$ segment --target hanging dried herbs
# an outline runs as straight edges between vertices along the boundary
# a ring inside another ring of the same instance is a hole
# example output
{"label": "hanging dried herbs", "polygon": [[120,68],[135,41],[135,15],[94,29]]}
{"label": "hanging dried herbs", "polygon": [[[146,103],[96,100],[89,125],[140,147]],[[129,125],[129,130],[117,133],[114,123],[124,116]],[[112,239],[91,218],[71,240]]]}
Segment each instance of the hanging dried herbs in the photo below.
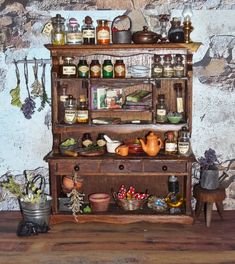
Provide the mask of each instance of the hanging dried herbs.
{"label": "hanging dried herbs", "polygon": [[45,61],[42,65],[42,69],[43,67],[42,72],[41,80],[42,86],[42,95],[40,96],[41,98],[41,105],[38,110],[39,111],[43,110],[45,108],[46,102],[49,106],[51,105],[50,101],[46,92],[45,83],[45,74],[46,64]]}
{"label": "hanging dried herbs", "polygon": [[10,94],[12,98],[11,103],[14,106],[16,106],[20,108],[22,107],[22,103],[20,99],[20,75],[17,63],[14,59],[15,69],[15,71],[17,80],[17,84],[15,88],[10,91]]}
{"label": "hanging dried herbs", "polygon": [[33,71],[35,80],[34,81],[31,86],[31,95],[34,97],[32,98],[41,97],[43,94],[43,89],[42,85],[38,79],[38,63],[36,58],[34,58],[34,62]]}

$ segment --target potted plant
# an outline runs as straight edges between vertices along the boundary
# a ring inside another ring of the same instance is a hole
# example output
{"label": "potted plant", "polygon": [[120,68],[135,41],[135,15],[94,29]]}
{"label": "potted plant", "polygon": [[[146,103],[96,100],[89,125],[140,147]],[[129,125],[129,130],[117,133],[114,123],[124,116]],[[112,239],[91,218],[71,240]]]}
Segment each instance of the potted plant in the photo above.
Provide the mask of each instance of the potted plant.
{"label": "potted plant", "polygon": [[217,189],[219,186],[219,171],[218,167],[219,163],[215,150],[214,150],[210,148],[207,150],[206,150],[203,157],[198,158],[198,162],[200,166],[200,184],[202,188],[209,189]]}
{"label": "potted plant", "polygon": [[24,176],[25,180],[22,184],[17,182],[12,175],[8,176],[7,180],[0,183],[0,185],[3,189],[8,191],[14,195],[18,199],[20,207],[24,220],[32,222],[41,226],[46,225],[48,226],[51,212],[51,203],[52,197],[45,193],[45,178],[40,174],[33,176],[27,174],[27,171],[24,171]]}

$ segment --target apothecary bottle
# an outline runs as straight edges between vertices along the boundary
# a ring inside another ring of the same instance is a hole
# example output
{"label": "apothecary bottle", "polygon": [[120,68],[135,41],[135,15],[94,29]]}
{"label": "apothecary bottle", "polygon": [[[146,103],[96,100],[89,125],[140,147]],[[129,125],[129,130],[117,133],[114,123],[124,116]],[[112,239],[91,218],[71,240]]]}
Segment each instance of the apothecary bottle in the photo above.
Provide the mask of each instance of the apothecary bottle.
{"label": "apothecary bottle", "polygon": [[70,18],[67,26],[68,28],[66,36],[66,42],[68,45],[77,44],[82,44],[83,40],[82,38],[82,34],[79,29],[79,25],[77,20],[74,18]]}
{"label": "apothecary bottle", "polygon": [[109,22],[108,20],[100,19],[102,20],[97,20],[96,35],[97,44],[110,44],[110,31]]}
{"label": "apothecary bottle", "polygon": [[92,138],[90,133],[84,133],[82,137],[82,147],[86,147],[84,148],[88,147],[88,146],[93,144]]}
{"label": "apothecary bottle", "polygon": [[86,97],[84,95],[80,95],[79,100],[78,108],[77,113],[77,122],[80,123],[85,124],[83,123],[88,123],[88,107]]}
{"label": "apothecary bottle", "polygon": [[65,20],[60,14],[56,14],[56,16],[51,18],[52,23],[51,40],[53,45],[64,45],[65,43],[65,27],[64,22],[65,24]]}
{"label": "apothecary bottle", "polygon": [[74,99],[72,95],[68,95],[70,96],[66,99],[65,106],[64,122],[67,124],[72,124],[76,123],[77,109],[77,103],[75,97]]}
{"label": "apothecary bottle", "polygon": [[182,27],[181,24],[180,18],[174,16],[171,22],[170,20],[171,26],[168,32],[168,38],[170,42],[177,43],[184,43],[184,32]]}
{"label": "apothecary bottle", "polygon": [[106,141],[104,137],[104,133],[99,133],[96,139],[96,144],[101,147],[104,147],[106,145]]}
{"label": "apothecary bottle", "polygon": [[179,193],[179,182],[177,176],[171,175],[173,176],[169,176],[168,179],[168,192],[171,193],[175,194]]}
{"label": "apothecary bottle", "polygon": [[76,78],[77,76],[77,68],[75,64],[73,62],[73,58],[71,57],[65,57],[64,60],[63,64],[59,66],[60,71],[59,69],[59,74],[61,78]]}
{"label": "apothecary bottle", "polygon": [[177,142],[174,138],[174,132],[170,131],[169,131],[166,133],[167,137],[165,141],[165,154],[176,154],[177,152]]}
{"label": "apothecary bottle", "polygon": [[183,95],[183,91],[182,84],[180,83],[175,83],[174,85],[174,89],[176,92],[176,106],[177,112],[183,115],[184,111],[184,106]]}
{"label": "apothecary bottle", "polygon": [[60,96],[60,101],[63,105],[64,103],[65,105],[66,99],[68,99],[69,95],[68,97],[67,91],[67,87],[68,89],[67,85],[63,85],[62,88],[62,92]]}
{"label": "apothecary bottle", "polygon": [[121,60],[116,60],[115,64],[114,65],[114,77],[117,78],[125,78],[126,74],[126,68],[124,63],[123,60],[119,59]]}
{"label": "apothecary bottle", "polygon": [[90,16],[86,16],[84,21],[84,25],[82,27],[82,32],[83,44],[88,45],[96,44],[95,43],[95,27],[93,26],[93,22],[91,17]]}
{"label": "apothecary bottle", "polygon": [[95,59],[91,61],[90,68],[90,78],[100,78],[101,76],[101,63],[100,65],[99,60]]}
{"label": "apothecary bottle", "polygon": [[167,119],[167,111],[165,101],[165,95],[163,94],[159,94],[158,98],[158,102],[156,106],[156,122],[161,123],[165,123]]}
{"label": "apothecary bottle", "polygon": [[174,69],[174,76],[176,77],[180,77],[178,78],[184,77],[185,73],[184,75],[184,69],[183,58],[181,54],[176,54],[175,58]]}
{"label": "apothecary bottle", "polygon": [[165,55],[164,54],[163,61],[164,59],[163,68],[163,77],[165,77],[170,78],[174,76],[174,70],[172,62],[172,56],[169,54]]}
{"label": "apothecary bottle", "polygon": [[77,67],[78,69],[78,77],[81,78],[88,78],[89,76],[89,67],[87,62],[88,61],[84,59],[80,59]]}
{"label": "apothecary bottle", "polygon": [[151,74],[153,78],[159,78],[163,76],[163,66],[161,62],[161,60],[162,60],[160,55],[156,55],[155,53],[152,66],[152,74]]}
{"label": "apothecary bottle", "polygon": [[181,131],[179,131],[178,146],[178,154],[182,156],[190,156],[191,152],[190,135],[190,134],[186,126],[182,127]]}
{"label": "apothecary bottle", "polygon": [[102,72],[103,78],[113,78],[113,65],[111,60],[110,59],[106,59],[106,61],[105,59],[103,63]]}

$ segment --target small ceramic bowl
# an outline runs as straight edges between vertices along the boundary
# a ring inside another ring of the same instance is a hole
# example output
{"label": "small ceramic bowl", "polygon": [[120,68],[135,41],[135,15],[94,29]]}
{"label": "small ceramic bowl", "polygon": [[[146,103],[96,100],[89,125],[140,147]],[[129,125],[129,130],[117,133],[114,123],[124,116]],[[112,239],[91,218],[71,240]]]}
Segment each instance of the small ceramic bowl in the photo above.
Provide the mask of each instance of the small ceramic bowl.
{"label": "small ceramic bowl", "polygon": [[182,119],[182,115],[178,113],[173,113],[175,114],[168,114],[167,117],[168,121],[173,124],[175,124],[179,123]]}
{"label": "small ceramic bowl", "polygon": [[108,142],[106,144],[107,152],[110,153],[115,153],[116,148],[121,145],[121,142],[117,140],[112,140],[114,141]]}

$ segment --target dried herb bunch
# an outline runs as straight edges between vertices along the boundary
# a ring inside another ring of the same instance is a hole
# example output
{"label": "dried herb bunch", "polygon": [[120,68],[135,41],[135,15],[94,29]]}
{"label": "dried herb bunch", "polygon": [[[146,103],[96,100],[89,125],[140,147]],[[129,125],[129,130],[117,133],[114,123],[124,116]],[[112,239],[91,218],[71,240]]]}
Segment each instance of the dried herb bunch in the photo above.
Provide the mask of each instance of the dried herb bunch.
{"label": "dried herb bunch", "polygon": [[217,168],[217,166],[219,163],[215,150],[214,150],[210,148],[209,149],[205,151],[204,156],[205,157],[202,157],[198,158],[198,163],[199,163],[202,170],[206,170],[210,169],[212,170]]}

